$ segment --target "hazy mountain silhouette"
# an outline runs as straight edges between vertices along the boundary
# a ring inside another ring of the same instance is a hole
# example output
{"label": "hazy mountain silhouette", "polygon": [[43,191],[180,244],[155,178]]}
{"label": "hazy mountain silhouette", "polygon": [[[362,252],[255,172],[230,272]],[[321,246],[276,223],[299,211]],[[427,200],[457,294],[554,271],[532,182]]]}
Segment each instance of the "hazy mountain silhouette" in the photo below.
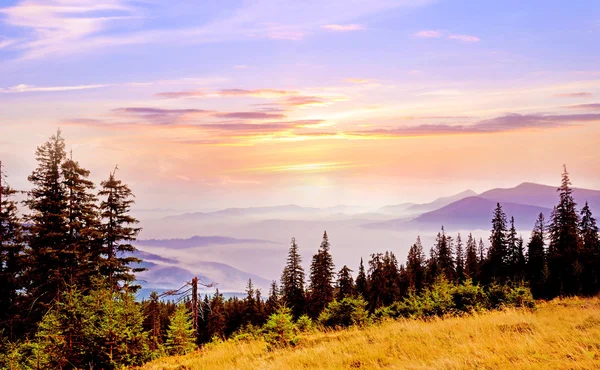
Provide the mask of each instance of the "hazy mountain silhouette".
{"label": "hazy mountain silhouette", "polygon": [[259,239],[243,239],[221,236],[192,236],[194,237],[183,239],[156,239],[140,240],[136,242],[137,245],[155,247],[163,247],[177,249],[182,249],[207,246],[212,245],[244,244],[276,244],[276,242]]}
{"label": "hazy mountain silhouette", "polygon": [[[556,186],[543,185],[534,183],[525,182],[513,188],[498,188],[490,190],[480,194],[480,197],[499,202],[508,202],[525,204],[549,208],[553,208],[558,202],[559,198]],[[573,188],[573,195],[579,209],[584,205],[587,199],[593,212],[600,212],[600,191],[587,189]]]}
{"label": "hazy mountain silhouette", "polygon": [[[497,202],[480,197],[468,197],[450,204],[437,210],[425,213],[410,221],[411,224],[423,225],[446,226],[450,228],[485,229],[490,228],[490,224],[493,210],[496,206]],[[548,208],[522,204],[506,202],[502,202],[501,205],[509,220],[512,215],[515,219],[515,225],[521,229],[528,229],[532,227],[538,215],[542,213],[548,218],[550,215],[551,210]]]}

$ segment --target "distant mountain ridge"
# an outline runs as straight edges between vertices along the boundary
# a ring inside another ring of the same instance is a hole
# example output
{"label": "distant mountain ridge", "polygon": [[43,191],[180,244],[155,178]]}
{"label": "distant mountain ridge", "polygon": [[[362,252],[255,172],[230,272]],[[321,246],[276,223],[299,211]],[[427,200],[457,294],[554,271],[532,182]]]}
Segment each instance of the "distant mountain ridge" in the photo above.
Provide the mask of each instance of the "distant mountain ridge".
{"label": "distant mountain ridge", "polygon": [[169,248],[182,249],[207,246],[212,245],[244,244],[277,244],[277,242],[259,239],[243,239],[221,236],[193,236],[193,237],[181,239],[178,238],[174,239],[157,239],[139,240],[135,242],[138,245],[153,247],[165,247]]}
{"label": "distant mountain ridge", "polygon": [[[480,194],[480,197],[502,203],[507,202],[518,203],[543,207],[552,209],[558,202],[558,196],[557,187],[527,182],[524,182],[512,188],[498,188],[489,190]],[[580,209],[587,200],[593,211],[600,212],[600,191],[596,190],[577,188],[572,188],[573,192],[573,196]]]}
{"label": "distant mountain ridge", "polygon": [[[517,228],[530,230],[540,212],[549,220],[553,206],[558,204],[559,198],[557,187],[526,182],[511,188],[502,188],[492,189],[475,196],[467,196],[436,209],[422,213],[414,218],[398,218],[386,221],[365,224],[364,227],[376,229],[399,230],[413,228],[447,227],[467,229],[489,229],[493,210],[497,203],[501,204],[508,218],[514,217]],[[586,201],[595,214],[600,213],[600,191],[588,189],[573,188],[573,195],[579,211]],[[428,204],[410,206],[406,210],[424,210],[434,203],[440,204],[452,197],[445,197]],[[475,192],[467,191],[453,196],[458,198]]]}

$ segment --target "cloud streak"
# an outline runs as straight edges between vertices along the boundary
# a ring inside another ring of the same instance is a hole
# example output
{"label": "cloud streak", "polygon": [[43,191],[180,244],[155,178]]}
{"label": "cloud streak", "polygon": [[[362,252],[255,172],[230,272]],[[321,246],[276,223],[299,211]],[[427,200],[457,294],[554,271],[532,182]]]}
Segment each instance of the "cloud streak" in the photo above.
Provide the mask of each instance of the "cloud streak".
{"label": "cloud streak", "polygon": [[435,30],[425,30],[414,33],[413,36],[419,38],[441,38],[445,37],[445,38],[453,40],[458,40],[467,43],[473,43],[481,41],[479,37],[471,35],[461,34],[457,34],[449,33],[445,31]]}
{"label": "cloud streak", "polygon": [[571,105],[567,106],[567,108],[572,109],[591,110],[599,110],[600,112],[600,103],[590,103],[592,104],[587,104]]}
{"label": "cloud streak", "polygon": [[322,28],[330,31],[339,32],[345,32],[354,31],[365,30],[365,26],[358,24],[327,24],[329,25],[324,25],[320,27]]}
{"label": "cloud streak", "polygon": [[0,93],[8,94],[15,93],[47,92],[54,92],[71,91],[82,90],[95,89],[107,87],[112,86],[109,84],[101,84],[85,85],[63,86],[53,86],[41,87],[24,84],[21,84],[6,88],[0,88]]}
{"label": "cloud streak", "polygon": [[553,96],[558,97],[577,98],[586,98],[591,97],[594,95],[592,93],[586,92],[574,92],[572,93],[562,93],[556,94]]}

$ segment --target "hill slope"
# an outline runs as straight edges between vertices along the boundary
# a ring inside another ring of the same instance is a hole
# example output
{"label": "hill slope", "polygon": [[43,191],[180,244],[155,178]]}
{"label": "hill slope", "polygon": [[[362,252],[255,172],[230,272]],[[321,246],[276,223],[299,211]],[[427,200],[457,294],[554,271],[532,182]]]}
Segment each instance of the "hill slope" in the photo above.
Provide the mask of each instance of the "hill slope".
{"label": "hill slope", "polygon": [[573,298],[540,304],[536,311],[514,310],[499,311],[471,316],[435,320],[427,322],[416,320],[400,320],[366,328],[307,335],[301,342],[299,347],[269,352],[264,342],[259,340],[237,342],[231,341],[211,346],[188,356],[160,359],[142,368],[147,370],[170,369],[308,369],[344,369],[353,368],[376,369],[497,369],[503,368],[518,369],[600,369],[600,299],[583,299]]}

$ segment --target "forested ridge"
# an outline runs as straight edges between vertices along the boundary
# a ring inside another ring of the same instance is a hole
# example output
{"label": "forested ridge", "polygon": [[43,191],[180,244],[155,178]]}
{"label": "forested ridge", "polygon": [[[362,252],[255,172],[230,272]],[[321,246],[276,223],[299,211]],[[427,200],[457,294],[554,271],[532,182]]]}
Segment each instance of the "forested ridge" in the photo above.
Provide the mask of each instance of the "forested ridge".
{"label": "forested ridge", "polygon": [[[64,140],[59,131],[36,150],[37,167],[28,178],[32,187],[22,205],[15,201],[16,191],[5,184],[10,178],[2,178],[0,220],[0,367],[10,369],[108,369],[142,364],[160,356],[187,353],[206,343],[262,335],[270,346],[293,346],[301,340],[301,333],[317,326],[334,328],[368,324],[387,318],[445,316],[492,309],[505,306],[531,307],[536,299],[551,299],[558,296],[595,295],[600,289],[600,242],[597,224],[587,203],[578,208],[573,199],[569,175],[565,167],[554,208],[547,221],[542,213],[532,222],[533,230],[527,242],[517,234],[514,219],[505,213],[499,203],[491,214],[491,232],[488,240],[476,239],[470,234],[452,235],[442,228],[427,255],[419,237],[410,248],[405,263],[400,263],[393,252],[372,253],[366,261],[361,260],[357,271],[335,265],[327,231],[311,261],[309,271],[304,271],[299,242],[293,237],[280,281],[273,281],[265,297],[249,280],[245,299],[226,299],[218,292],[200,298],[197,309],[192,308],[192,300],[161,301],[155,292],[148,301],[135,301],[135,273],[140,271],[140,260],[131,255],[136,250],[132,244],[141,229],[129,212],[135,198],[130,188],[119,180],[117,168],[108,170],[107,179],[97,186],[89,180],[89,172],[66,152]],[[198,323],[194,325],[192,313],[198,311]]]}

